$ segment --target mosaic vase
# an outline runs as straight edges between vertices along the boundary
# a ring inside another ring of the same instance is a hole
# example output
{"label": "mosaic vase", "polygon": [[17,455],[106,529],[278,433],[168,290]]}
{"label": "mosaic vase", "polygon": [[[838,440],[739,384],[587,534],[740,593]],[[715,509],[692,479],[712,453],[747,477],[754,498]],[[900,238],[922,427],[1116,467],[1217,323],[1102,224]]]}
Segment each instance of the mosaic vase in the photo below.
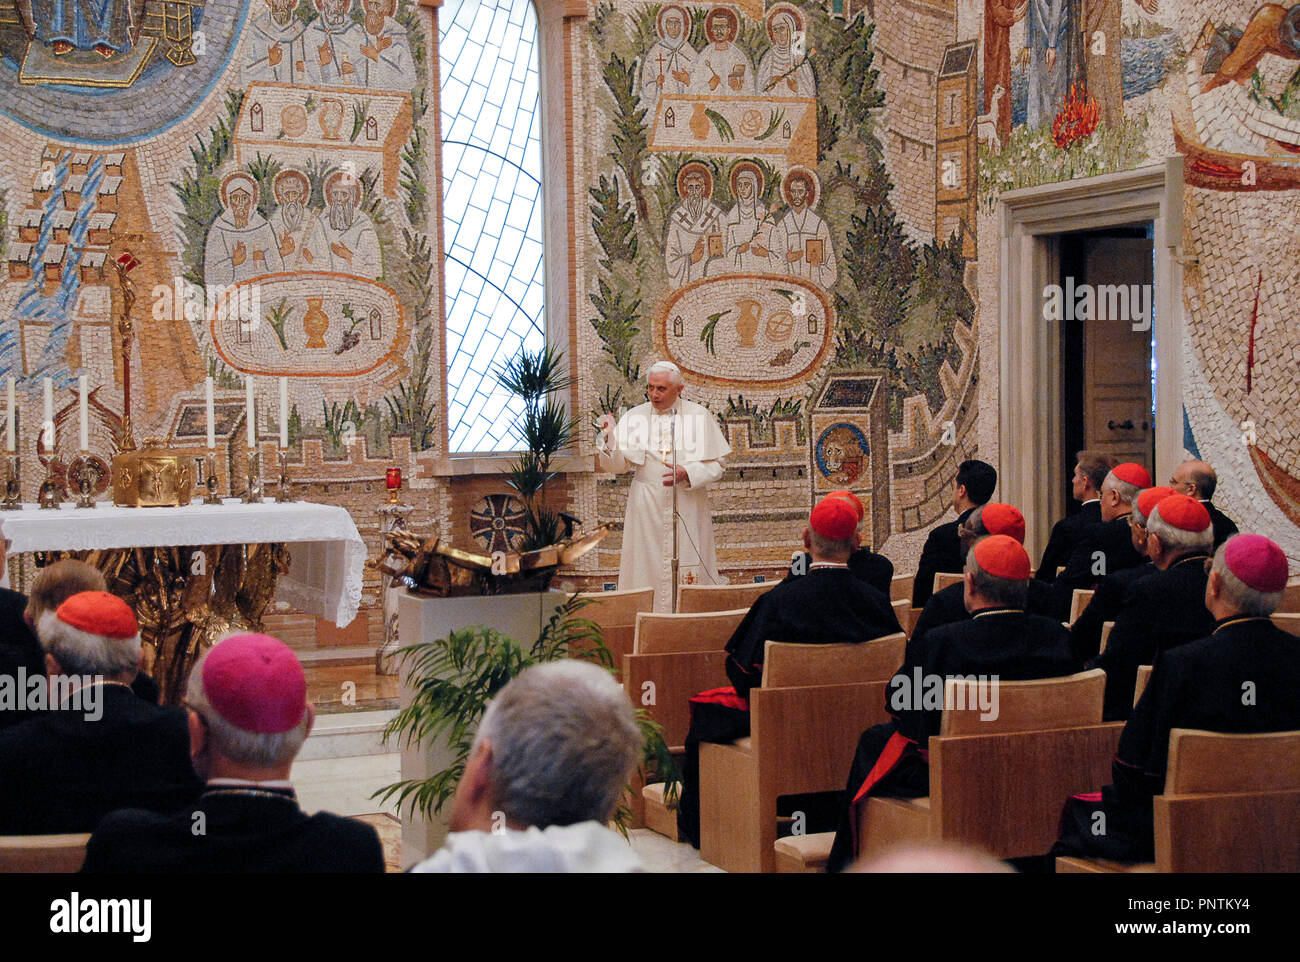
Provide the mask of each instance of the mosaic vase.
{"label": "mosaic vase", "polygon": [[323,348],[327,347],[324,337],[330,322],[328,316],[322,307],[323,297],[307,297],[307,309],[303,322],[303,326],[308,338],[306,348]]}

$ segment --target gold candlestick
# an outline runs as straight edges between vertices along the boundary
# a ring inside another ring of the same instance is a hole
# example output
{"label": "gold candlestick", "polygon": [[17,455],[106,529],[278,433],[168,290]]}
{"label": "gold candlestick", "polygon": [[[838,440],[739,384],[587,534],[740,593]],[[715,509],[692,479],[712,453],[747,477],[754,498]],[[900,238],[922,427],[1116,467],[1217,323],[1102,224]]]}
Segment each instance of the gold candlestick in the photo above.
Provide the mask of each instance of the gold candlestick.
{"label": "gold candlestick", "polygon": [[9,456],[7,468],[3,499],[0,503],[0,510],[21,510],[20,483],[20,458],[15,454]]}
{"label": "gold candlestick", "polygon": [[74,505],[79,509],[94,508],[95,504],[93,499],[95,487],[101,477],[98,466],[88,453],[83,451],[81,455],[70,467],[70,476],[76,480],[78,496]]}
{"label": "gold candlestick", "polygon": [[290,503],[293,499],[288,467],[288,449],[282,449],[279,453],[279,473],[277,493],[276,499],[277,503]]}
{"label": "gold candlestick", "polygon": [[262,503],[263,490],[260,472],[260,454],[254,449],[249,449],[247,473],[247,488],[242,500],[247,504],[258,504]]}
{"label": "gold candlestick", "polygon": [[204,485],[207,489],[207,493],[204,499],[204,504],[221,504],[221,498],[215,493],[218,485],[218,479],[216,475],[216,461],[214,456],[210,454],[206,459],[206,477],[204,480]]}
{"label": "gold candlestick", "polygon": [[40,508],[45,510],[58,509],[62,499],[62,492],[55,479],[53,472],[54,459],[52,455],[46,465],[46,474],[38,493],[38,503]]}

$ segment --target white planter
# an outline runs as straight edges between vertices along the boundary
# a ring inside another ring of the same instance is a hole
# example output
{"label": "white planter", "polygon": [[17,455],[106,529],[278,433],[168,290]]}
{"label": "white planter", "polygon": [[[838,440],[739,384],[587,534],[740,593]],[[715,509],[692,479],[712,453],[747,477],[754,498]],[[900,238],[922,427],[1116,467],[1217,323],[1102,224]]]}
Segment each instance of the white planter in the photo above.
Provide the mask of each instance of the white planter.
{"label": "white planter", "polygon": [[[480,625],[495,629],[526,646],[536,640],[542,629],[569,596],[564,592],[550,591],[545,593],[447,598],[430,598],[404,593],[399,600],[398,611],[400,644],[409,645],[445,637],[452,631]],[[426,858],[440,847],[447,833],[447,818],[450,813],[450,799],[439,814],[428,821],[418,814],[410,816],[404,806],[402,812],[402,864],[405,869]],[[401,776],[403,780],[424,779],[447,767],[451,762],[449,746],[442,744],[403,747],[401,757]],[[413,695],[408,672],[403,671],[400,696],[402,709],[411,704]]]}

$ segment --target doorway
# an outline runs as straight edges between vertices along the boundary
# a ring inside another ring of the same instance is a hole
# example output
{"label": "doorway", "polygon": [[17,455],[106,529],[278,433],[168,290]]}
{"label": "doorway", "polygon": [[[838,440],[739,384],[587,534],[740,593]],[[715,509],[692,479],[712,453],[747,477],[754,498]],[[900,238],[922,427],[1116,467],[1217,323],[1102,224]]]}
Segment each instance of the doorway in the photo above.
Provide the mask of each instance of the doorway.
{"label": "doorway", "polygon": [[[1181,256],[1183,197],[1183,158],[1178,156],[1133,170],[1005,192],[999,196],[1000,235],[997,327],[998,465],[1000,498],[1021,508],[1026,518],[1026,547],[1032,557],[1040,556],[1053,523],[1066,514],[1074,452],[1089,445],[1147,465],[1155,477],[1168,476],[1183,455],[1180,343],[1183,339]],[[1122,283],[1130,293],[1137,284],[1141,312],[1144,284],[1149,286],[1149,329],[1137,318],[1132,304],[1120,306],[1116,289]],[[1087,280],[1097,288],[1109,284],[1104,321],[1095,288],[1091,307],[1080,303],[1079,285]],[[1061,287],[1059,314],[1049,308],[1051,286]],[[1069,320],[1063,307],[1071,278],[1075,288]],[[1077,311],[1089,319],[1074,320]]]}
{"label": "doorway", "polygon": [[1059,484],[1064,484],[1066,515],[1081,508],[1068,494],[1077,451],[1086,449],[1109,455],[1117,462],[1141,462],[1154,477],[1155,449],[1154,371],[1152,353],[1154,251],[1152,222],[1059,234],[1053,240],[1058,250],[1061,319],[1062,461],[1056,469]]}

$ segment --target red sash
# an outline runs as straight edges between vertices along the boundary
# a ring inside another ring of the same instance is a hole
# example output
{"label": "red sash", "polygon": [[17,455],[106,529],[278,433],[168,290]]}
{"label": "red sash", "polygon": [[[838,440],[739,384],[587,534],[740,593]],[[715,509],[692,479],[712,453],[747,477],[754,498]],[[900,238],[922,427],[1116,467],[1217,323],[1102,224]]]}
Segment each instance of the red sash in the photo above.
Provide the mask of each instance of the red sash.
{"label": "red sash", "polygon": [[917,752],[928,761],[928,750],[917,750],[915,742],[898,732],[894,732],[862,785],[851,800],[854,805],[871,791],[873,787],[893,770],[904,757],[909,753],[909,749]]}
{"label": "red sash", "polygon": [[701,692],[691,697],[690,702],[694,704],[715,704],[741,711],[748,711],[748,700],[737,695],[735,688],[731,685]]}

